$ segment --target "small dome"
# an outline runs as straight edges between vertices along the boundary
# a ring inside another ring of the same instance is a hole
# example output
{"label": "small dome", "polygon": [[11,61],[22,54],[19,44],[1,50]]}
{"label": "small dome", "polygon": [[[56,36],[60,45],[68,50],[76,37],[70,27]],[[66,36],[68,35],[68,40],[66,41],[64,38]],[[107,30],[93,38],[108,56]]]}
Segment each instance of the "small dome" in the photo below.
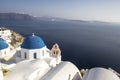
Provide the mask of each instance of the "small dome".
{"label": "small dome", "polygon": [[104,68],[94,68],[92,69],[91,69],[85,73],[84,77],[83,75],[83,80],[120,80],[118,76],[116,74],[109,70]]}
{"label": "small dome", "polygon": [[2,39],[0,37],[0,50],[8,48],[8,44]]}
{"label": "small dome", "polygon": [[32,36],[27,37],[23,42],[21,46],[22,48],[29,49],[39,49],[45,46],[46,46],[44,42],[40,37],[32,35]]}
{"label": "small dome", "polygon": [[0,38],[0,41],[6,41],[4,39]]}

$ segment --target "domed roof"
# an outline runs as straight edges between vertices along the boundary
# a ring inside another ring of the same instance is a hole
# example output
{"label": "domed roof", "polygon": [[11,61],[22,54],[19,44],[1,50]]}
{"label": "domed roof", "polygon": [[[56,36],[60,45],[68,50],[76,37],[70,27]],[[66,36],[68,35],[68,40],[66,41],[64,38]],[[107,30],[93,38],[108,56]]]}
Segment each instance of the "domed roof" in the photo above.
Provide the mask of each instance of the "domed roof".
{"label": "domed roof", "polygon": [[0,38],[0,41],[6,41],[4,39]]}
{"label": "domed roof", "polygon": [[116,74],[109,70],[104,68],[94,68],[92,69],[91,69],[85,73],[84,77],[83,75],[83,80],[120,80],[118,76]]}
{"label": "domed roof", "polygon": [[39,49],[45,46],[46,46],[44,42],[40,37],[33,35],[28,37],[23,41],[23,42],[21,46],[22,48],[29,49]]}
{"label": "domed roof", "polygon": [[2,39],[0,37],[0,50],[8,48],[8,44]]}

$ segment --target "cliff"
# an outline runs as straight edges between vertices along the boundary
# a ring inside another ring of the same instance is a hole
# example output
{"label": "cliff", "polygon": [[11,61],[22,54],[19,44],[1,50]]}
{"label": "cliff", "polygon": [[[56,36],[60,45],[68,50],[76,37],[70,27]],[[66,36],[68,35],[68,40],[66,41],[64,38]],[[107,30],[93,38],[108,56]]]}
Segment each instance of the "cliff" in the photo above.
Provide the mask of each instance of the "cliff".
{"label": "cliff", "polygon": [[17,47],[17,46],[21,45],[24,39],[24,37],[18,33],[15,32],[11,30],[12,36],[11,44],[13,47]]}

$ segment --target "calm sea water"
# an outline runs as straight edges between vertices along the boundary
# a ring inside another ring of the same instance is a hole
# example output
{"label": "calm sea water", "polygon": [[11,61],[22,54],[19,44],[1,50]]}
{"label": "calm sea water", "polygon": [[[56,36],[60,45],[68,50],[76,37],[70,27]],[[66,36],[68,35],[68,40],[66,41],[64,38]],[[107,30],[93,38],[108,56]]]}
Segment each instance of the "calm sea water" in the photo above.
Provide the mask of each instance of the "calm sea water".
{"label": "calm sea water", "polygon": [[46,44],[49,49],[51,49],[53,44],[57,42],[60,46],[62,53],[62,59],[66,61],[70,61],[74,63],[80,69],[84,68],[103,67],[107,68],[110,67],[120,72],[120,25],[111,24],[107,23],[95,23],[81,22],[63,21],[0,21],[0,26],[6,26],[6,27],[15,31],[25,36],[32,35],[30,34],[34,33],[42,38]]}

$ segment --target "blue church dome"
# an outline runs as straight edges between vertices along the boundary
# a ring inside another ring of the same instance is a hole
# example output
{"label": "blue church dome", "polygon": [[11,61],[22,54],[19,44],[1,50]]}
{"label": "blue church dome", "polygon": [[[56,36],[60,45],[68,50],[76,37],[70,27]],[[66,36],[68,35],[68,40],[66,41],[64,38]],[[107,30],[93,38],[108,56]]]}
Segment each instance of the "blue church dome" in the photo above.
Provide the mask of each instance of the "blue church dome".
{"label": "blue church dome", "polygon": [[0,38],[0,41],[6,41],[4,39]]}
{"label": "blue church dome", "polygon": [[39,49],[45,46],[46,46],[44,42],[40,37],[32,35],[32,36],[27,37],[23,42],[21,46],[21,48],[30,49]]}
{"label": "blue church dome", "polygon": [[2,39],[0,37],[0,50],[8,48],[8,44]]}

